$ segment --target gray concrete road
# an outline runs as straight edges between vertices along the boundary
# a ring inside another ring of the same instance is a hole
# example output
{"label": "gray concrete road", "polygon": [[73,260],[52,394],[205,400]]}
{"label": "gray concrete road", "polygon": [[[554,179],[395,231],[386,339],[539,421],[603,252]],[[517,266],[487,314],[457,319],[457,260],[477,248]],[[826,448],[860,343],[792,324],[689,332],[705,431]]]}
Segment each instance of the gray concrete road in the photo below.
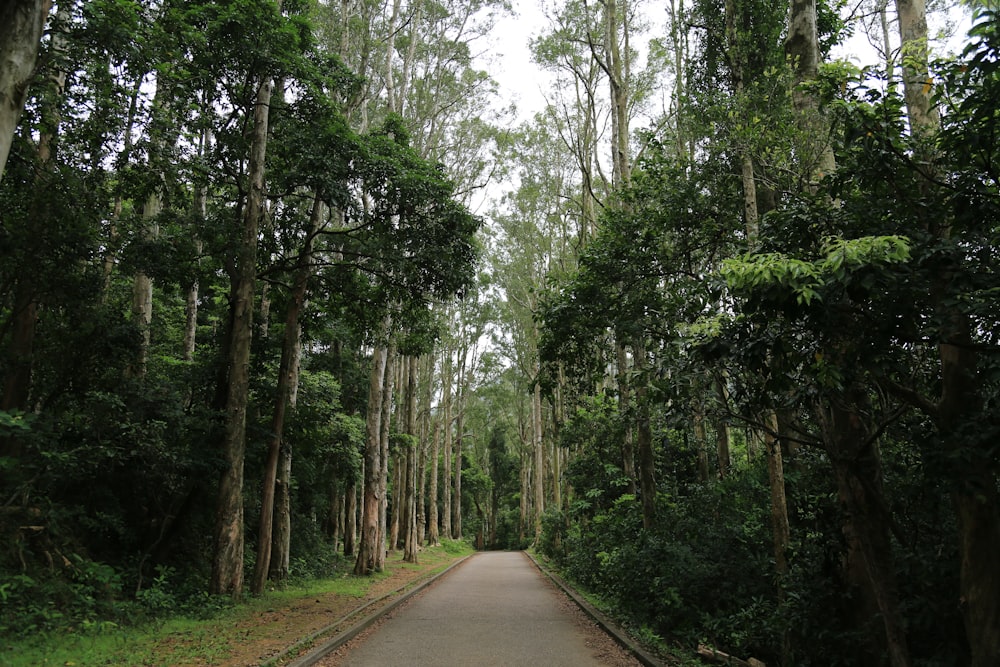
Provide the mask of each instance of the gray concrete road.
{"label": "gray concrete road", "polygon": [[566,609],[567,601],[544,577],[523,553],[517,552],[486,552],[477,554],[396,613],[366,639],[347,653],[340,664],[355,667],[411,667],[415,665],[432,665],[440,667],[507,666],[555,666],[578,667],[607,664],[596,657],[586,641],[586,632]]}

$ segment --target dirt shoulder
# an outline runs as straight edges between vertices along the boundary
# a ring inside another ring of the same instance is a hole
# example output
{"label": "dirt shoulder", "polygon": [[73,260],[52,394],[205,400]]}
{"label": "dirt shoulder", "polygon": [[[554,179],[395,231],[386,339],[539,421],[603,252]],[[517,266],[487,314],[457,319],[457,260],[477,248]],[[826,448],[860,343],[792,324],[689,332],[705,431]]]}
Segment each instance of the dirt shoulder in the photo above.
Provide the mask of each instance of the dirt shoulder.
{"label": "dirt shoulder", "polygon": [[[231,618],[224,628],[213,623],[209,628],[196,628],[166,632],[150,647],[158,665],[213,665],[227,667],[242,667],[285,664],[313,644],[344,631],[363,617],[462,558],[465,554],[451,554],[439,549],[422,552],[418,565],[403,563],[401,553],[389,554],[384,572],[374,576],[356,595],[336,592],[304,593],[302,597],[260,605],[256,604]],[[303,638],[315,637],[313,642],[302,643]],[[215,646],[206,652],[206,642]]]}

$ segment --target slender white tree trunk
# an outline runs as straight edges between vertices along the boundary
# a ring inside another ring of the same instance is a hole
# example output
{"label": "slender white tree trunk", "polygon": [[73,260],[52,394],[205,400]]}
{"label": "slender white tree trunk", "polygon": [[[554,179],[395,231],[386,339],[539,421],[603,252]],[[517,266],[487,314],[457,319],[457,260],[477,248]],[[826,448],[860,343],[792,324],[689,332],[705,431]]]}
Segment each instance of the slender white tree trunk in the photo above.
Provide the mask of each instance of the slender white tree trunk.
{"label": "slender white tree trunk", "polygon": [[13,140],[37,61],[43,29],[51,7],[51,0],[6,0],[0,7],[0,181],[3,175]]}

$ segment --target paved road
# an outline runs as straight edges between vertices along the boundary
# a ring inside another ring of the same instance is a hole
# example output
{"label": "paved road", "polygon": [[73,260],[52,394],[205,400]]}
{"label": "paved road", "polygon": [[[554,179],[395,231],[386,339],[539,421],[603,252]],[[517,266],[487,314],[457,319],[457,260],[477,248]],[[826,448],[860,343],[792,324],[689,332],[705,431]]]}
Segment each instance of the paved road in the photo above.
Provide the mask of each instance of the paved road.
{"label": "paved road", "polygon": [[578,667],[603,664],[586,644],[584,631],[564,609],[567,602],[546,580],[525,555],[519,552],[484,552],[475,555],[401,610],[346,656],[342,664],[354,667],[411,667],[415,665],[433,665],[442,667],[505,666],[555,666]]}

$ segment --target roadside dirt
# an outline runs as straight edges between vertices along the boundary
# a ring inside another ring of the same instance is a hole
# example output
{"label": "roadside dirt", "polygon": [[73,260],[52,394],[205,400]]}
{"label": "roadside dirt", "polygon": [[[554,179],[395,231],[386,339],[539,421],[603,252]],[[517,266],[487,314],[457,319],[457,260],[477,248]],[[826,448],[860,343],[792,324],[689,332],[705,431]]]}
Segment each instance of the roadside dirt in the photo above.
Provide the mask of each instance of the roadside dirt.
{"label": "roadside dirt", "polygon": [[[282,602],[237,622],[225,633],[235,639],[229,642],[226,653],[207,663],[202,661],[190,662],[183,659],[187,648],[202,641],[201,637],[176,634],[165,636],[160,640],[157,654],[167,659],[171,654],[177,657],[170,665],[209,665],[227,667],[255,667],[280,655],[305,637],[324,631],[323,639],[327,639],[348,628],[391,598],[354,614],[367,604],[402,588],[408,588],[427,578],[436,570],[442,569],[443,561],[439,559],[416,566],[403,566],[400,555],[390,555],[387,564],[390,575],[373,583],[363,597],[355,597],[332,593],[323,593],[289,602]],[[294,658],[296,651],[276,663],[281,664]]]}

